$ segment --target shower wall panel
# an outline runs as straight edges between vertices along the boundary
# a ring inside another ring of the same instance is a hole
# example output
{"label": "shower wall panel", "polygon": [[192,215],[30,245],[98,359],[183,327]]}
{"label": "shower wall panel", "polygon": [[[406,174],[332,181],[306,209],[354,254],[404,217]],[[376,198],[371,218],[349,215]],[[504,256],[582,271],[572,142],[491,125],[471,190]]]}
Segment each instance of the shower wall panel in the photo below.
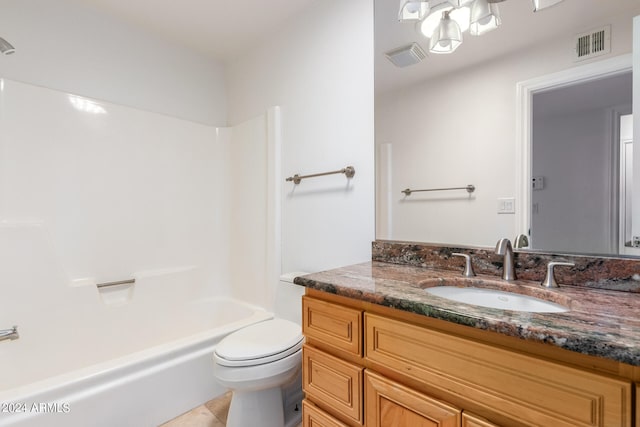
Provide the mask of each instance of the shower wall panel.
{"label": "shower wall panel", "polygon": [[[226,294],[229,281],[229,173],[229,134],[213,127],[115,104],[88,99],[45,88],[2,79],[0,102],[0,228],[41,226],[48,235],[53,252],[70,283],[81,278],[97,282],[125,279],[140,271],[195,267],[199,272],[204,289],[209,293],[215,285],[216,294]],[[37,269],[39,260],[34,259],[29,262]]]}

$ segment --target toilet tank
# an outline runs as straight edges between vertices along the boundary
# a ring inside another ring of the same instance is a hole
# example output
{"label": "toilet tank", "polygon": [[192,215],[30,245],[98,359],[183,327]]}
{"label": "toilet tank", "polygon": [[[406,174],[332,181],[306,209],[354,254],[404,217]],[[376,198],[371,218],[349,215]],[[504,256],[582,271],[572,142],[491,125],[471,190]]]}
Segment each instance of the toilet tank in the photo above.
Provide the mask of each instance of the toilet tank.
{"label": "toilet tank", "polygon": [[305,291],[304,287],[293,283],[294,278],[309,273],[303,272],[293,272],[281,274],[279,282],[276,288],[275,297],[274,312],[275,316],[281,318],[292,321],[300,325],[302,317],[301,298]]}

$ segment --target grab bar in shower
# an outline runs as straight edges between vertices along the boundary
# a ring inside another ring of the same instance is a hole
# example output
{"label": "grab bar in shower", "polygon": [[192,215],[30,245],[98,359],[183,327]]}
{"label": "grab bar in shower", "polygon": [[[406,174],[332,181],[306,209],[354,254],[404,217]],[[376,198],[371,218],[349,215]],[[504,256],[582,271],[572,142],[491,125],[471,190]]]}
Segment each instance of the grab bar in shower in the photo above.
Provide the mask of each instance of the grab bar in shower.
{"label": "grab bar in shower", "polygon": [[107,282],[96,284],[97,288],[99,289],[107,287],[122,285],[127,284],[131,284],[135,283],[135,278],[131,279],[119,281]]}
{"label": "grab bar in shower", "polygon": [[475,190],[475,186],[473,185],[468,185],[464,187],[443,188],[427,189],[416,190],[412,190],[408,188],[402,191],[406,196],[410,195],[414,192],[422,192],[439,191],[460,190],[465,190],[469,193],[473,193]]}
{"label": "grab bar in shower", "polygon": [[12,328],[8,329],[0,330],[0,341],[9,340],[15,340],[19,338],[19,334],[17,328],[17,326],[13,326]]}
{"label": "grab bar in shower", "polygon": [[293,181],[295,185],[300,184],[302,179],[329,175],[336,174],[344,174],[348,178],[352,178],[355,174],[355,170],[353,166],[347,166],[344,168],[339,170],[321,173],[306,175],[300,176],[302,175],[296,174],[291,177],[286,178],[286,181],[289,182]]}

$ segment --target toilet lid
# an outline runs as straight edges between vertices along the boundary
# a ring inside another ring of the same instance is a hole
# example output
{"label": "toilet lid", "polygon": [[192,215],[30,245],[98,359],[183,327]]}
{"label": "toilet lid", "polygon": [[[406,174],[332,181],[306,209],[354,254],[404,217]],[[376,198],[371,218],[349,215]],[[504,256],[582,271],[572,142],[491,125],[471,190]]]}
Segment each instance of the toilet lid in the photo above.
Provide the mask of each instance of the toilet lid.
{"label": "toilet lid", "polygon": [[303,340],[303,336],[299,325],[284,319],[272,319],[249,326],[233,333],[222,339],[215,349],[216,358],[220,364],[231,366],[244,366],[265,363],[285,357],[301,348]]}

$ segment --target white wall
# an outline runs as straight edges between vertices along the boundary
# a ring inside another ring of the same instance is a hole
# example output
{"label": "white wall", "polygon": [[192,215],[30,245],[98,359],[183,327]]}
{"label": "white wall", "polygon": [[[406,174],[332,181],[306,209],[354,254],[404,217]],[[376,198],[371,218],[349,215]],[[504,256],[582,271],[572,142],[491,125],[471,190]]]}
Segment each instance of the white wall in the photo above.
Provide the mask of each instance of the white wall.
{"label": "white wall", "polygon": [[373,2],[369,0],[330,0],[315,2],[301,14],[280,28],[279,32],[227,68],[229,121],[233,125],[260,114],[272,105],[280,105],[282,113],[282,176],[337,170],[351,164],[357,171],[351,182],[339,175],[306,180],[296,187],[283,179],[278,183],[283,192],[282,219],[282,271],[315,271],[370,260],[370,244],[374,237],[373,69]]}
{"label": "white wall", "polygon": [[[501,237],[515,238],[516,231],[514,215],[497,214],[498,198],[515,197],[516,167],[515,162],[516,112],[516,83],[583,64],[573,62],[570,49],[563,43],[550,43],[513,55],[496,59],[392,93],[381,94],[376,97],[376,145],[391,143],[390,207],[386,202],[387,194],[378,194],[378,238],[491,246]],[[631,29],[630,21],[612,22],[612,53],[603,59],[630,51],[629,36]],[[416,193],[406,197],[399,192],[408,187],[416,189],[466,186],[474,184],[477,190],[469,197],[464,190],[457,192]]]}
{"label": "white wall", "polygon": [[222,66],[217,62],[130,24],[100,11],[80,0],[3,0],[0,16],[0,35],[15,46],[16,54],[0,57],[0,76],[20,81],[178,117],[216,126],[226,126],[226,98]]}

